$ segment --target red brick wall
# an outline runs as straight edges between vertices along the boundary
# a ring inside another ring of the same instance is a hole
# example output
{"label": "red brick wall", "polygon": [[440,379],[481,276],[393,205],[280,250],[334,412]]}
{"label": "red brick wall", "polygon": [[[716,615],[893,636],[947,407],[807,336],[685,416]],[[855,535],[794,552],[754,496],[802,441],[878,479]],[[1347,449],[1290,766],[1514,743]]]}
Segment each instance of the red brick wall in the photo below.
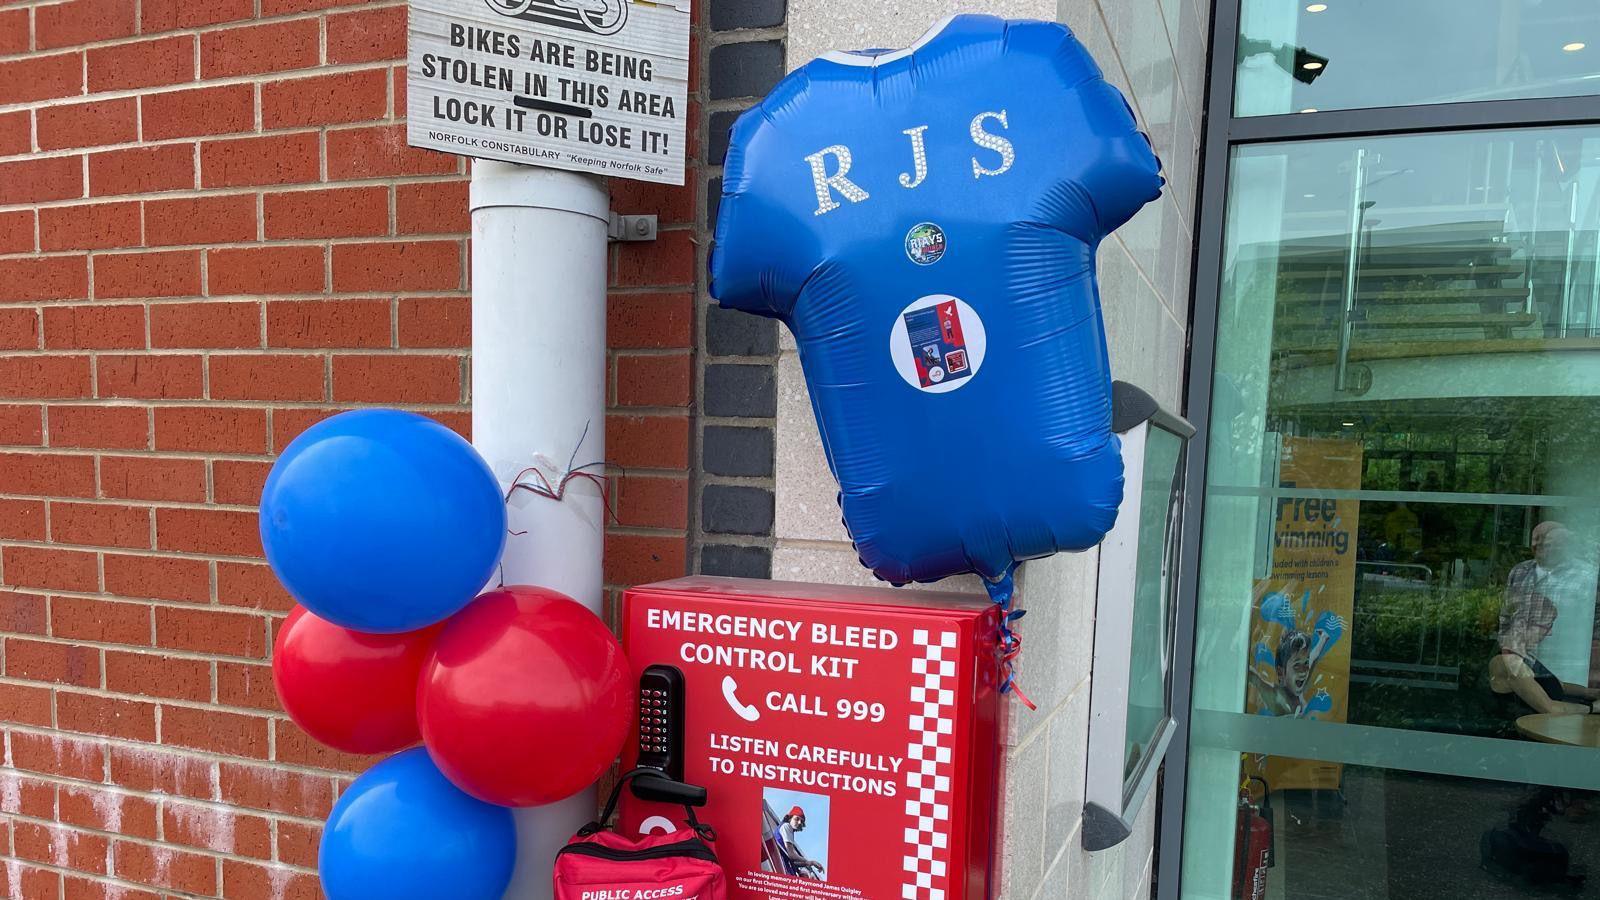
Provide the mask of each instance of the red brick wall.
{"label": "red brick wall", "polygon": [[[365,404],[408,406],[465,432],[469,424],[466,163],[404,145],[404,4],[339,5],[338,0],[73,0],[48,6],[0,2],[0,673],[4,760],[0,775],[0,884],[9,897],[314,897],[318,824],[351,774],[369,762],[320,749],[277,710],[268,665],[273,630],[291,603],[261,563],[254,504],[274,454],[305,427],[337,410]],[[617,210],[662,215],[662,239],[613,249],[609,439],[618,520],[606,542],[608,581],[613,587],[685,571],[694,302],[694,190],[615,184]]]}

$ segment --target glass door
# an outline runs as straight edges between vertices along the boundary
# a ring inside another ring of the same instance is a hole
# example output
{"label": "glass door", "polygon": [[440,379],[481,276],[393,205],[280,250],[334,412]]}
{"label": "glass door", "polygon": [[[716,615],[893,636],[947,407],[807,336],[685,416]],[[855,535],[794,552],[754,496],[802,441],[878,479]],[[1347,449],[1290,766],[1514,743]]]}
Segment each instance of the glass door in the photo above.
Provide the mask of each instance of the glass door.
{"label": "glass door", "polygon": [[[1230,141],[1225,133],[1208,144],[1222,223],[1210,240],[1216,293],[1202,285],[1196,303],[1215,302],[1214,345],[1195,371],[1206,420],[1202,506],[1192,590],[1193,664],[1178,790],[1164,807],[1177,840],[1164,840],[1161,897],[1379,900],[1600,895],[1600,636],[1600,276],[1600,126],[1460,128],[1347,136],[1293,125],[1315,139]],[[1567,24],[1594,25],[1600,14],[1592,5]]]}

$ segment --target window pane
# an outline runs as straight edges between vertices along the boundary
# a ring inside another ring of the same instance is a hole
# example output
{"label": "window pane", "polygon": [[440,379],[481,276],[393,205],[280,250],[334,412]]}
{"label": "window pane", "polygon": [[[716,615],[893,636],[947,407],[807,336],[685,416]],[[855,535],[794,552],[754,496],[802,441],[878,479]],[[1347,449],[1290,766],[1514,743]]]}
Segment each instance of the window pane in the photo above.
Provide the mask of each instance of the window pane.
{"label": "window pane", "polygon": [[[1270,876],[1268,897],[1534,897],[1519,874],[1481,868],[1477,843],[1424,842],[1407,832],[1425,811],[1480,835],[1511,822],[1517,798],[1498,788],[1467,804],[1464,779],[1548,788],[1536,806],[1556,819],[1529,832],[1524,851],[1559,842],[1575,861],[1600,858],[1600,818],[1587,825],[1581,791],[1600,790],[1600,717],[1585,717],[1600,681],[1596,597],[1600,558],[1600,127],[1369,138],[1239,148],[1231,166],[1205,495],[1183,888],[1186,897],[1226,897],[1243,862],[1241,783],[1259,800],[1262,779],[1278,810],[1298,803],[1342,841],[1358,819],[1378,845],[1358,855],[1285,852]],[[1450,870],[1450,889],[1426,894],[1405,878],[1371,875],[1379,861]],[[1372,876],[1359,893],[1343,893],[1353,864]]]}
{"label": "window pane", "polygon": [[1181,499],[1177,490],[1185,442],[1177,434],[1150,426],[1145,445],[1135,580],[1129,678],[1125,781],[1132,779],[1170,714],[1171,662],[1173,613],[1172,592],[1174,581],[1172,567],[1177,549],[1175,530],[1180,520],[1175,504]]}
{"label": "window pane", "polygon": [[1235,109],[1237,117],[1307,111],[1521,98],[1576,96],[1600,93],[1600,5],[1590,0],[1277,0],[1242,0]]}

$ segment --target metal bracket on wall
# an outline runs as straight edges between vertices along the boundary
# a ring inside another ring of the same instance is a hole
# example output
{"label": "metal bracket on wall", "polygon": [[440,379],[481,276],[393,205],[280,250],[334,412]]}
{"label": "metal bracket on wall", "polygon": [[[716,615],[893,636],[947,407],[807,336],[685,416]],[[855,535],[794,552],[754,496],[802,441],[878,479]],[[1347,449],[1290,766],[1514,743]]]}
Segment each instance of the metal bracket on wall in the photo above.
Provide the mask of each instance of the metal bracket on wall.
{"label": "metal bracket on wall", "polygon": [[652,241],[657,238],[657,216],[653,214],[645,215],[621,215],[611,212],[608,227],[608,239],[613,242]]}

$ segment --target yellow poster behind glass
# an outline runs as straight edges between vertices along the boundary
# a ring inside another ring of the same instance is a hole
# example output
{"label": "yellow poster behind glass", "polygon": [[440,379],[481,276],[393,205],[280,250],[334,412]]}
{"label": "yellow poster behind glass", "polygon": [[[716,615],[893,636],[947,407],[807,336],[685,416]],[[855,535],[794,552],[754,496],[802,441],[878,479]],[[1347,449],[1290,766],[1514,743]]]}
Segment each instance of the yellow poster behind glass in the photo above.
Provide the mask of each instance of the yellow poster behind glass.
{"label": "yellow poster behind glass", "polygon": [[[1254,714],[1345,722],[1348,713],[1350,657],[1349,623],[1353,614],[1359,500],[1304,496],[1305,491],[1360,489],[1363,446],[1358,442],[1323,438],[1283,437],[1278,482],[1297,496],[1277,498],[1274,515],[1270,575],[1255,583],[1246,710]],[[1341,771],[1339,764],[1274,757],[1254,757],[1246,770],[1264,777],[1272,789],[1338,789]]]}

